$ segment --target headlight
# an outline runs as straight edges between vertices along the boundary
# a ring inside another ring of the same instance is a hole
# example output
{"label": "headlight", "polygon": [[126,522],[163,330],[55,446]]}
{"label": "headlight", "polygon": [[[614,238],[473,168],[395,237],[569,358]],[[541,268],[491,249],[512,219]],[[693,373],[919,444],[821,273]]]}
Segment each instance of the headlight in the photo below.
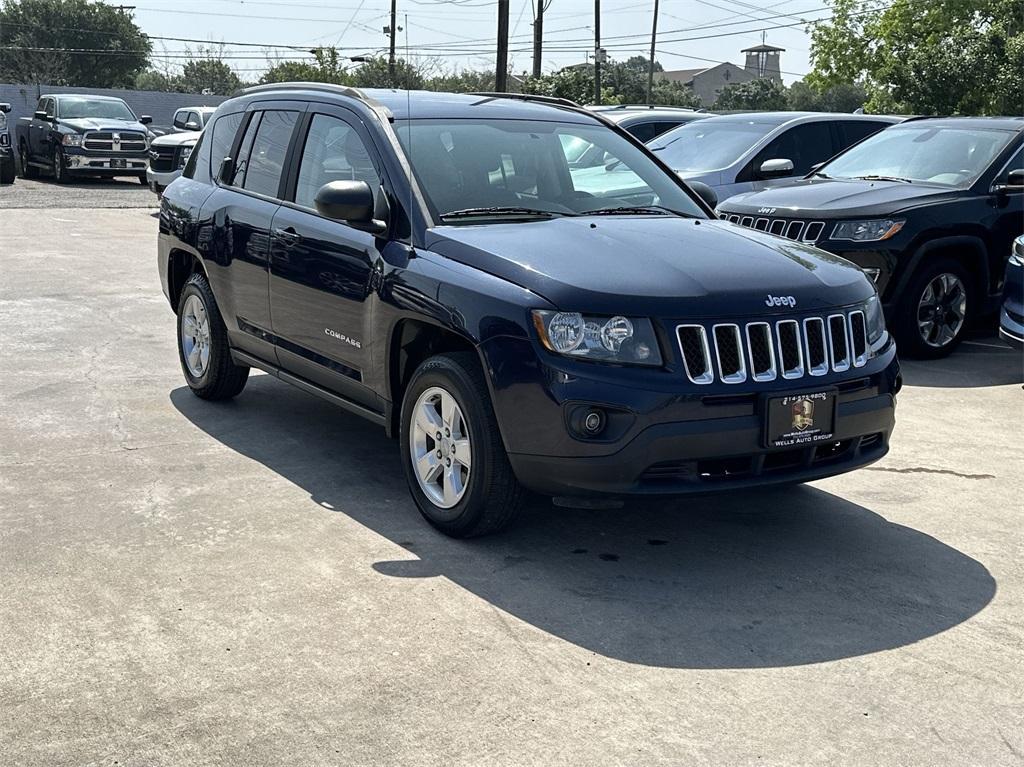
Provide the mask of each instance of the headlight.
{"label": "headlight", "polygon": [[1009,263],[1016,266],[1024,266],[1024,237],[1019,237],[1014,241]]}
{"label": "headlight", "polygon": [[64,146],[75,146],[73,147],[81,146],[83,137],[79,134],[64,134],[61,141]]}
{"label": "headlight", "polygon": [[186,164],[189,158],[194,147],[194,145],[187,145],[182,147],[179,160],[178,167],[183,168]]}
{"label": "headlight", "polygon": [[6,131],[7,127],[7,118],[6,113],[0,111],[0,132]]}
{"label": "headlight", "polygon": [[866,325],[867,338],[869,346],[874,346],[884,335],[886,331],[884,315],[881,302],[877,294],[869,299],[864,306],[864,310]]}
{"label": "headlight", "polygon": [[905,222],[901,220],[887,219],[874,220],[843,222],[836,225],[831,236],[831,240],[847,240],[864,242],[885,240],[893,236],[901,230]]}
{"label": "headlight", "polygon": [[622,316],[598,317],[572,312],[562,312],[534,310],[532,314],[534,325],[544,346],[555,353],[577,358],[606,362],[653,366],[660,366],[662,362],[655,334],[650,320],[645,318],[629,318]]}

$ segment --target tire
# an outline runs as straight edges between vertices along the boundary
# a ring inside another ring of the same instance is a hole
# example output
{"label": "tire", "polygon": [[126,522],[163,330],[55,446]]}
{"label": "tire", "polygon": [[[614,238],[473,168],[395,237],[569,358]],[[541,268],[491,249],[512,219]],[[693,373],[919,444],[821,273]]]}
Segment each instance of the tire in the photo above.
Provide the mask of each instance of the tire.
{"label": "tire", "polygon": [[[230,352],[226,329],[208,282],[203,274],[197,273],[191,276],[184,286],[179,301],[178,309],[177,334],[179,358],[186,381],[195,395],[205,400],[223,400],[233,398],[245,388],[250,368],[234,364]],[[197,302],[205,316],[205,327],[198,311]]]}
{"label": "tire", "polygon": [[13,157],[10,162],[0,163],[0,184],[10,184],[14,183],[16,176]]}
{"label": "tire", "polygon": [[[937,359],[949,355],[960,343],[975,317],[977,300],[973,276],[960,261],[946,256],[922,263],[913,275],[900,302],[892,326],[901,356],[920,359]],[[951,292],[944,298],[940,295],[946,290]]]}
{"label": "tire", "polygon": [[51,158],[51,172],[56,183],[61,184],[65,184],[70,182],[71,178],[67,171],[64,162],[63,154],[59,147],[54,147]]}
{"label": "tire", "polygon": [[23,140],[19,144],[19,154],[21,177],[24,179],[33,179],[37,178],[39,172],[37,167],[31,165],[29,161],[30,157],[27,146]]}
{"label": "tire", "polygon": [[137,177],[141,185],[146,186],[148,187],[148,183],[147,178],[145,174],[139,174]]}
{"label": "tire", "polygon": [[[432,526],[450,537],[467,538],[495,532],[508,526],[515,519],[527,496],[515,477],[502,444],[488,389],[477,359],[472,352],[456,352],[431,357],[418,367],[404,393],[401,412],[400,444],[403,466],[411,493],[421,513]],[[437,412],[437,420],[425,419],[439,430],[424,443],[417,439],[423,435],[424,407],[440,407],[445,394],[453,399],[457,411],[447,421]],[[438,470],[437,483],[421,482],[414,457],[414,450]],[[457,492],[447,495],[448,488],[456,487],[462,482],[462,493],[451,506],[444,505],[456,498]],[[452,475],[448,473],[449,465],[441,465],[442,460],[451,460]],[[469,467],[459,457],[469,455]],[[449,482],[457,471],[460,479]],[[437,433],[442,433],[442,440],[436,440]],[[443,398],[432,403],[434,396]]]}

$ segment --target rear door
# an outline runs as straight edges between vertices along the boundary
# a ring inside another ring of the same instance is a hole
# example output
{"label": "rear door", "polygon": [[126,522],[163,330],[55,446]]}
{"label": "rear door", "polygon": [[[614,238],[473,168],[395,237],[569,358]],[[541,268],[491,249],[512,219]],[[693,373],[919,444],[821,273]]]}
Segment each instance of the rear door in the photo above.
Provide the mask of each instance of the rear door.
{"label": "rear door", "polygon": [[380,199],[384,171],[375,147],[356,115],[343,107],[312,103],[302,124],[285,201],[274,217],[271,245],[270,302],[281,367],[376,410],[377,397],[363,382],[370,365],[371,295],[374,291],[375,265],[382,266],[381,250],[387,240],[318,215],[313,200],[321,186],[335,180],[365,180]]}
{"label": "rear door", "polygon": [[[836,153],[834,141],[829,121],[814,121],[796,125],[787,129],[771,140],[761,151],[757,153],[743,175],[752,182],[752,189],[757,190],[780,184],[792,179],[801,177],[810,172],[811,167],[828,159]],[[760,171],[761,165],[769,159],[787,159],[793,161],[794,169],[787,176],[766,178]]]}
{"label": "rear door", "polygon": [[[203,218],[210,218],[216,240],[210,278],[233,345],[271,362],[276,362],[272,339],[269,294],[269,264],[271,227],[274,215],[279,207],[284,167],[292,137],[305,107],[301,102],[257,102],[246,113],[219,117],[212,127],[211,170],[218,189],[203,206]],[[233,157],[234,170],[229,179],[216,179],[223,157]]]}

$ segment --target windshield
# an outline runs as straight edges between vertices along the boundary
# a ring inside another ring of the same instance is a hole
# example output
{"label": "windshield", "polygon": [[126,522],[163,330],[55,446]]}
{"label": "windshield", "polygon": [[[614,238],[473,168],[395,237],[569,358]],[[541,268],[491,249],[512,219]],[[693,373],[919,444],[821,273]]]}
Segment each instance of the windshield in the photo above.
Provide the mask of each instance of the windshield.
{"label": "windshield", "polygon": [[83,98],[61,98],[59,104],[59,117],[66,119],[96,118],[135,121],[136,117],[124,102],[117,100],[91,100]]}
{"label": "windshield", "polygon": [[778,125],[746,120],[729,121],[712,119],[698,120],[675,128],[649,142],[648,147],[658,155],[660,159],[676,171],[706,171],[717,170],[730,166]]}
{"label": "windshield", "polygon": [[[434,216],[444,219],[447,213],[483,209],[515,209],[559,215],[582,215],[619,208],[659,207],[662,214],[675,212],[705,219],[703,209],[642,150],[603,125],[518,120],[434,119],[398,121],[394,127]],[[598,152],[602,162],[582,168],[578,164],[580,147],[586,153]]]}
{"label": "windshield", "polygon": [[922,122],[889,128],[870,137],[821,168],[820,172],[832,178],[880,177],[932,183],[953,186],[968,185],[982,173],[1012,137],[1011,133],[989,129],[929,126]]}

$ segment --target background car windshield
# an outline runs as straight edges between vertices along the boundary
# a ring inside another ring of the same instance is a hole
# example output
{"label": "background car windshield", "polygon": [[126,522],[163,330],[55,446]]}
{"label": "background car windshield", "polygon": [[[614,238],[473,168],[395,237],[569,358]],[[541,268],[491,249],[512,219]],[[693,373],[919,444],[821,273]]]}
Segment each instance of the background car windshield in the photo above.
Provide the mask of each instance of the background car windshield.
{"label": "background car windshield", "polygon": [[654,139],[647,145],[664,162],[676,171],[709,171],[728,167],[777,126],[753,121],[720,121],[712,119],[698,120],[676,128]]}
{"label": "background car windshield", "polygon": [[67,119],[98,118],[103,119],[112,119],[134,121],[136,117],[124,102],[117,101],[74,99],[65,99],[60,100],[60,117]]}
{"label": "background car windshield", "polygon": [[[522,207],[554,213],[577,214],[606,209],[633,206],[661,206],[696,217],[706,217],[700,206],[639,148],[604,126],[540,121],[455,119],[451,120],[414,120],[397,123],[396,131],[434,215],[472,208],[489,207]],[[601,152],[602,163],[580,169],[571,162],[582,142]]]}
{"label": "background car windshield", "polygon": [[929,126],[925,122],[887,129],[865,140],[819,170],[833,178],[854,178],[864,176],[888,176],[952,186],[967,185],[980,175],[1007,143],[1013,134],[995,130]]}

